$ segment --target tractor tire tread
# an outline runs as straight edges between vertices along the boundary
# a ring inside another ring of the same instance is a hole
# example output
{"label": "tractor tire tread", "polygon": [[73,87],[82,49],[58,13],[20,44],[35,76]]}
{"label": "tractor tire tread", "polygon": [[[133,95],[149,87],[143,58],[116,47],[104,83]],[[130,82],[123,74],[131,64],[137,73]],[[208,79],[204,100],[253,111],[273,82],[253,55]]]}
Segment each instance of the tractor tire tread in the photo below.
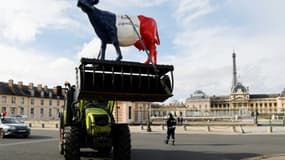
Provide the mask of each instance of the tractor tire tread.
{"label": "tractor tire tread", "polygon": [[65,144],[64,151],[64,155],[66,160],[80,160],[80,149],[79,130],[77,126],[72,126],[68,127],[65,127],[64,132],[64,138]]}

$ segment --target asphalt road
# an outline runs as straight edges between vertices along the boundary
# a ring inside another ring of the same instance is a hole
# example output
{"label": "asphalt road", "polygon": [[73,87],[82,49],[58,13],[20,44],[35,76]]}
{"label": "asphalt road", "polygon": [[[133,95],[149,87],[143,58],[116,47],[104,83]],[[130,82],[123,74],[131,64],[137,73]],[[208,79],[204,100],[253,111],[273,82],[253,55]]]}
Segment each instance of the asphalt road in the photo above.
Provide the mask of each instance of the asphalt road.
{"label": "asphalt road", "polygon": [[[285,139],[285,135],[204,135],[196,135],[190,134],[180,135],[176,135],[176,146],[168,145],[163,143],[165,136],[164,134],[132,134],[132,160],[210,160],[236,160],[253,157],[261,155],[284,153]],[[33,130],[32,134],[28,139],[18,138],[7,138],[0,140],[0,160],[64,160],[64,157],[59,154],[57,147],[57,131],[45,130]],[[82,154],[84,157],[81,159],[94,160],[111,160],[110,156],[106,158],[102,157],[98,157],[97,153],[90,150],[84,150]],[[97,159],[92,157],[97,156]]]}

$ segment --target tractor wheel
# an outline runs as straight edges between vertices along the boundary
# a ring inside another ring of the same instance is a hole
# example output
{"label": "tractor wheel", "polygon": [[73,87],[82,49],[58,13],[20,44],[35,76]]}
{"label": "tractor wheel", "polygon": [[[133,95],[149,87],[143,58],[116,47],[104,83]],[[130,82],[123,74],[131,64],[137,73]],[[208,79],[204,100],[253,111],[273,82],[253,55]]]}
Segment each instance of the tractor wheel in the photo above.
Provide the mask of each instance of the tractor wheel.
{"label": "tractor wheel", "polygon": [[59,135],[59,151],[62,156],[64,153],[64,142],[63,144],[64,138],[64,131],[63,122],[64,124],[63,119],[63,115],[64,114],[60,113],[60,120]]}
{"label": "tractor wheel", "polygon": [[131,144],[130,133],[128,125],[122,125],[118,124],[120,125],[115,125],[113,128],[114,130],[112,134],[113,134],[113,160],[130,160],[131,154]]}
{"label": "tractor wheel", "polygon": [[106,147],[98,149],[98,152],[101,154],[105,155],[109,154],[112,148],[110,147]]}
{"label": "tractor wheel", "polygon": [[64,155],[66,160],[80,160],[80,145],[79,134],[79,130],[77,126],[72,126],[68,127],[65,127],[64,132]]}

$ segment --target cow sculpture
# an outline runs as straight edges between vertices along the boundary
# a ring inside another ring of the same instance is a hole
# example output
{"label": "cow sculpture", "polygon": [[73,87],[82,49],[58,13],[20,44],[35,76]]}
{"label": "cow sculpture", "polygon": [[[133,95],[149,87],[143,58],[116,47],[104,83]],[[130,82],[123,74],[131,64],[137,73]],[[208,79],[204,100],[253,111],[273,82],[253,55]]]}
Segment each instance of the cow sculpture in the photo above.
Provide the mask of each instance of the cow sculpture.
{"label": "cow sculpture", "polygon": [[93,5],[99,4],[99,0],[78,0],[77,6],[81,8],[83,12],[87,14],[90,21],[97,35],[101,40],[101,48],[99,53],[101,60],[105,59],[106,44],[113,44],[116,50],[117,54],[117,61],[121,61],[122,57],[120,46],[129,46],[133,45],[140,50],[148,50],[150,54],[145,62],[147,65],[151,62],[156,65],[157,61],[157,57],[156,44],[159,45],[160,43],[157,27],[155,20],[152,18],[141,15],[137,16],[117,15],[113,13],[106,11],[100,10]]}

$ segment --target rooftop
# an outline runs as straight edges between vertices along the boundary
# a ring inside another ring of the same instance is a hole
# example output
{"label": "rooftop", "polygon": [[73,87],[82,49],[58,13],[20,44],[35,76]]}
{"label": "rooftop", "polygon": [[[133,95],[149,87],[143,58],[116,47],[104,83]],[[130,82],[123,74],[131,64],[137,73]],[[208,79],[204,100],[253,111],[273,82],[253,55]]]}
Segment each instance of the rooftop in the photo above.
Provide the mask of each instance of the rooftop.
{"label": "rooftop", "polygon": [[63,99],[63,96],[58,97],[56,94],[56,87],[52,88],[48,88],[47,86],[42,87],[42,85],[41,84],[36,87],[32,84],[34,83],[29,83],[29,85],[23,85],[23,84],[20,80],[17,85],[13,83],[13,80],[9,80],[9,82],[0,82],[0,95],[5,95],[24,96],[34,97],[45,98],[52,98],[56,99],[58,98]]}

